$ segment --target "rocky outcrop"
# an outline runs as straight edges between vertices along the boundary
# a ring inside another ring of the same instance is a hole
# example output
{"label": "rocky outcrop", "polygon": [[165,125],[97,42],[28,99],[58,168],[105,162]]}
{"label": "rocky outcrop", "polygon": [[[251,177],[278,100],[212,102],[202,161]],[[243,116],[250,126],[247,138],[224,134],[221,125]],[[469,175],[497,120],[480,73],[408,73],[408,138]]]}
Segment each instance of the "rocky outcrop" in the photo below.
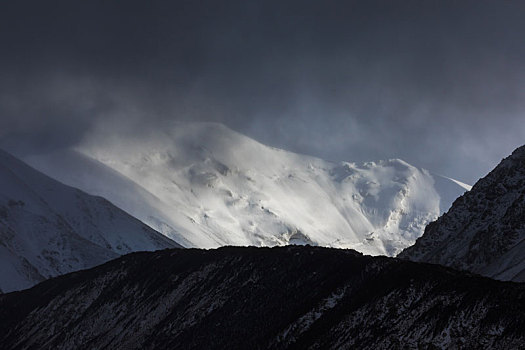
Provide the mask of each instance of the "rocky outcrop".
{"label": "rocky outcrop", "polygon": [[46,281],[29,290],[0,296],[0,343],[4,349],[24,348],[57,349],[116,348],[123,349],[263,349],[339,349],[343,348],[376,349],[484,348],[517,349],[525,345],[525,285],[493,280],[435,265],[415,263],[392,258],[363,256],[354,251],[305,246],[290,246],[278,248],[222,248],[215,250],[180,249],[130,254],[90,270],[73,273]]}
{"label": "rocky outcrop", "polygon": [[428,225],[422,237],[417,240],[415,245],[404,250],[399,256],[406,259],[440,264],[481,274],[501,280],[525,281],[525,145],[516,150],[485,177],[478,181],[471,190],[456,200],[449,211],[436,221]]}

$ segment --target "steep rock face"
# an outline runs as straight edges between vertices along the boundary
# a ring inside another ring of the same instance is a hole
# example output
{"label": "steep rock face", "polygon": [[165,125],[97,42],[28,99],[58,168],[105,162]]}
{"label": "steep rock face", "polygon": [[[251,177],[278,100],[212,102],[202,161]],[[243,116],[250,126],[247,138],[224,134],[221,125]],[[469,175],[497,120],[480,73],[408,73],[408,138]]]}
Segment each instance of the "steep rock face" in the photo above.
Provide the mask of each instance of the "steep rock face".
{"label": "steep rock face", "polygon": [[201,349],[217,348],[328,349],[357,348],[361,349],[478,348],[520,349],[525,345],[525,285],[491,280],[435,265],[415,263],[392,258],[363,256],[354,251],[304,246],[291,246],[279,248],[223,248],[208,251],[192,249],[167,250],[150,253],[133,253],[90,270],[73,273],[46,281],[29,290],[0,296],[0,342],[4,349],[25,348],[54,349],[120,348],[133,349]]}
{"label": "steep rock face", "polygon": [[436,221],[428,225],[423,236],[417,240],[416,244],[401,253],[400,257],[416,261],[436,263],[482,274],[491,277],[504,280],[525,281],[525,145],[514,151],[511,156],[505,159],[492,171],[473,186],[472,190],[456,200],[449,211]]}
{"label": "steep rock face", "polygon": [[0,150],[0,290],[4,292],[27,288],[47,278],[72,271],[91,267],[132,251],[143,250],[153,250],[179,246],[177,244],[116,207],[103,198],[89,195],[79,190],[62,184],[33,169],[9,154]]}
{"label": "steep rock face", "polygon": [[[294,243],[353,249],[369,254],[395,255],[415,241],[422,233],[426,224],[436,218],[450,204],[448,199],[459,195],[466,190],[449,179],[441,178],[438,185],[432,175],[399,159],[359,164],[344,162],[334,163],[265,146],[222,125],[210,123],[177,124],[161,132],[133,137],[109,138],[103,136],[88,138],[79,149],[83,154],[69,152],[65,163],[63,154],[34,157],[27,160],[33,165],[64,182],[94,194],[104,195],[117,205],[184,246],[207,248],[229,245],[273,246]],[[79,174],[78,169],[88,169]]]}

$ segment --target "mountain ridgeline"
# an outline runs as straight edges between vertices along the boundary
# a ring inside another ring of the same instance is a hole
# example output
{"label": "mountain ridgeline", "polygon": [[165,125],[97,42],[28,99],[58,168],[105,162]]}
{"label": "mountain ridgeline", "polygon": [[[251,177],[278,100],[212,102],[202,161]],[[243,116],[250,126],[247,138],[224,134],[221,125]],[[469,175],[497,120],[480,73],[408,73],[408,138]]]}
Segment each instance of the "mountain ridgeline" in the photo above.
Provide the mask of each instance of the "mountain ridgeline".
{"label": "mountain ridgeline", "polygon": [[[9,279],[29,286],[42,279],[117,258],[97,267],[52,278],[24,291],[0,295],[0,343],[3,349],[69,349],[114,348],[139,349],[206,349],[210,348],[247,349],[405,349],[466,348],[525,349],[525,284],[495,280],[525,281],[525,148],[519,148],[455,202],[447,213],[426,227],[424,235],[399,255],[404,259],[368,256],[351,249],[322,248],[308,245],[267,248],[245,247],[225,247],[211,250],[191,249],[169,249],[120,255],[135,250],[171,248],[176,244],[101,198],[94,197],[50,179],[7,154],[0,153],[0,199],[2,289],[15,289]],[[260,197],[264,189],[289,188],[279,199],[309,190],[300,209],[316,195],[344,188],[347,193],[331,203],[351,218],[359,210],[367,221],[374,217],[384,230],[369,237],[368,249],[385,249],[394,233],[415,218],[412,214],[432,207],[421,207],[428,189],[432,199],[436,191],[430,175],[398,160],[360,165],[346,163],[335,165],[310,158],[307,168],[301,168],[297,155],[285,153],[281,161],[296,159],[295,168],[285,168],[279,176],[232,167],[241,163],[198,148],[187,163],[168,152],[142,154],[139,164],[133,154],[112,165],[130,177],[91,158],[71,154],[81,164],[91,164],[125,196],[146,199],[149,213],[182,195],[182,215],[174,218],[173,224],[194,210],[202,210],[208,221],[190,223],[203,234],[214,227],[222,238],[236,240],[260,238],[261,244],[276,236],[236,235],[253,213],[253,232],[263,232],[264,218],[271,218],[268,229],[279,228],[286,218],[296,220],[286,206],[277,207],[270,197]],[[324,236],[296,232],[278,244],[309,242]],[[237,223],[225,220],[227,211],[240,214]],[[378,213],[388,214],[386,224],[378,219]],[[224,230],[220,223],[228,222],[232,231]],[[211,176],[211,168],[223,174]],[[146,177],[140,186],[138,173]],[[160,189],[168,191],[160,201]]]}
{"label": "mountain ridgeline", "polygon": [[161,249],[180,246],[174,242],[113,205],[103,198],[90,195],[75,188],[69,187],[42,174],[6,152],[0,151],[0,292],[6,292],[30,287],[44,279],[77,270],[92,267],[133,251]]}
{"label": "mountain ridgeline", "polygon": [[407,248],[399,256],[406,259],[440,264],[470,271],[501,280],[525,281],[525,145],[516,150],[485,177],[479,180],[471,190],[456,200],[449,211],[437,220],[427,226],[422,237],[417,240],[414,246]]}
{"label": "mountain ridgeline", "polygon": [[267,146],[216,123],[182,123],[151,134],[146,131],[142,135],[114,137],[92,136],[74,151],[28,157],[26,162],[60,181],[90,193],[100,195],[185,247],[212,248],[227,245],[247,246],[270,246],[292,244],[305,244],[355,249],[366,254],[394,256],[415,241],[423,232],[425,225],[438,217],[466,188],[449,179],[435,176],[398,159],[359,164],[346,162],[334,163],[317,158],[293,153]]}
{"label": "mountain ridgeline", "polygon": [[435,265],[410,262],[392,258],[363,256],[355,251],[305,246],[270,248],[228,247],[212,250],[178,249],[130,254],[89,270],[76,272],[48,280],[31,289],[0,296],[0,342],[4,349],[26,348],[57,349],[125,348],[130,349],[349,349],[483,348],[514,349],[523,348],[525,343],[525,285],[507,282],[501,282]]}

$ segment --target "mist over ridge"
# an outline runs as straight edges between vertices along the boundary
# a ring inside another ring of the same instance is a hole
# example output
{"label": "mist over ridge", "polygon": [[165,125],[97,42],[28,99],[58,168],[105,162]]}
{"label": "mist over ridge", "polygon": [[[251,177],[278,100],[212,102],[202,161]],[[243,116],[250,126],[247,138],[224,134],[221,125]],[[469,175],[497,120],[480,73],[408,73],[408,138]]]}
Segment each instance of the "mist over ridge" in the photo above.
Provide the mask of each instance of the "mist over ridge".
{"label": "mist over ridge", "polygon": [[334,161],[362,161],[397,158],[471,184],[484,175],[524,140],[525,50],[522,45],[525,29],[521,16],[525,6],[519,2],[470,1],[452,2],[335,1],[328,4],[312,1],[266,2],[149,2],[128,1],[124,4],[110,4],[100,1],[78,4],[61,1],[46,3],[29,1],[5,5],[0,16],[0,39],[4,45],[0,61],[0,145],[19,155],[74,146],[93,128],[107,128],[117,133],[131,125],[134,132],[140,133],[146,128],[160,129],[169,121],[212,121],[219,122],[269,145]]}

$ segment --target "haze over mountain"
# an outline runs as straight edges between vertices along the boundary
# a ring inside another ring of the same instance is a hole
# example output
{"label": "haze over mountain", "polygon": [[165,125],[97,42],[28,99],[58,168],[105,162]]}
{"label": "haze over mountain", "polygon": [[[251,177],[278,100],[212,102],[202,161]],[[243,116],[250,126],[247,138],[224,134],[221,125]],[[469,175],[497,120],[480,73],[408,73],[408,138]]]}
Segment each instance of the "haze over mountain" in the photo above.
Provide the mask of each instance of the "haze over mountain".
{"label": "haze over mountain", "polygon": [[151,250],[178,247],[176,243],[116,207],[104,198],[93,196],[52,179],[30,167],[14,157],[0,150],[0,293],[27,288],[47,278],[77,270],[89,268],[128,253],[139,250]]}
{"label": "haze over mountain", "polygon": [[400,158],[410,163],[472,184],[525,140],[525,44],[524,1],[483,0],[441,1],[335,0],[329,2],[305,0],[147,1],[129,0],[117,3],[99,0],[83,1],[57,1],[25,0],[3,2],[0,14],[0,145],[20,156],[25,150],[38,151],[76,146],[95,127],[119,132],[127,125],[139,136],[145,128],[163,128],[164,123],[176,120],[220,122],[265,144],[330,160],[364,162],[377,159]]}
{"label": "haze over mountain", "polygon": [[418,239],[414,245],[401,252],[400,257],[416,261],[430,262],[470,271],[498,279],[525,282],[525,145],[516,150],[485,177],[479,180],[471,190],[456,200],[450,210],[436,221],[428,225],[423,236]]}
{"label": "haze over mountain", "polygon": [[399,159],[359,164],[345,162],[335,163],[266,146],[216,123],[177,123],[161,132],[145,132],[141,135],[93,135],[80,145],[77,152],[68,151],[24,158],[32,165],[53,177],[91,193],[103,196],[157,230],[185,246],[210,248],[226,245],[245,245],[268,246],[299,243],[355,249],[364,253],[394,255],[414,242],[422,233],[425,225],[447,209],[452,201],[469,186],[447,178],[431,175],[428,171],[414,167]]}
{"label": "haze over mountain", "polygon": [[51,349],[274,349],[522,349],[525,341],[525,285],[496,281],[435,265],[416,263],[391,258],[363,256],[352,250],[290,246],[275,248],[220,248],[216,250],[177,249],[145,253],[133,253],[87,271],[77,272],[46,281],[31,289],[0,296],[0,342],[4,349],[34,348]]}

